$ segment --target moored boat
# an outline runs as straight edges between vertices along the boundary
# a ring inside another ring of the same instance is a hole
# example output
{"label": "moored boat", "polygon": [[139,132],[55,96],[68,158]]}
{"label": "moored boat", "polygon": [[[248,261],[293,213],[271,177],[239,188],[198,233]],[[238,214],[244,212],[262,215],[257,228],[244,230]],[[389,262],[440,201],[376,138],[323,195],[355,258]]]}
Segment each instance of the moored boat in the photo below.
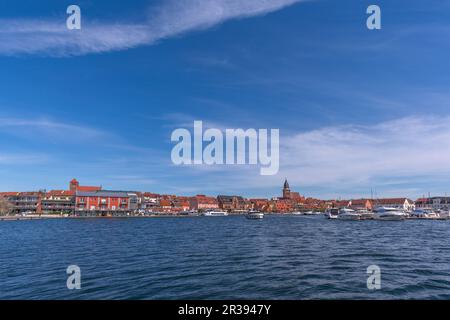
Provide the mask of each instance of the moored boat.
{"label": "moored boat", "polygon": [[345,220],[360,220],[361,216],[360,214],[359,214],[354,210],[347,208],[343,208],[339,210],[338,219]]}
{"label": "moored boat", "polygon": [[180,215],[187,216],[197,216],[199,215],[197,211],[193,210],[189,210],[191,211],[185,211],[180,213]]}
{"label": "moored boat", "polygon": [[264,214],[262,212],[256,211],[249,211],[246,215],[247,220],[248,219],[255,220],[263,219],[264,218]]}
{"label": "moored boat", "polygon": [[366,210],[358,210],[357,213],[360,214],[360,220],[370,220],[374,219],[374,213],[370,211]]}
{"label": "moored boat", "polygon": [[432,209],[430,208],[422,208],[424,209],[419,209],[412,211],[410,215],[410,219],[439,219],[440,217],[440,215]]}
{"label": "moored boat", "polygon": [[337,219],[339,214],[339,209],[337,208],[329,208],[331,209],[327,209],[325,213],[325,217],[328,219]]}
{"label": "moored boat", "polygon": [[395,208],[383,207],[379,207],[375,209],[374,218],[376,220],[396,221],[400,221],[405,220],[408,216],[408,214],[401,210]]}
{"label": "moored boat", "polygon": [[303,214],[309,216],[320,215],[321,213],[322,212],[310,211],[306,211],[308,212],[304,212]]}
{"label": "moored boat", "polygon": [[437,212],[438,216],[438,219],[441,220],[445,220],[450,219],[450,211],[442,210],[441,210]]}
{"label": "moored boat", "polygon": [[217,217],[228,216],[228,213],[224,211],[207,211],[203,213],[200,215],[207,217]]}

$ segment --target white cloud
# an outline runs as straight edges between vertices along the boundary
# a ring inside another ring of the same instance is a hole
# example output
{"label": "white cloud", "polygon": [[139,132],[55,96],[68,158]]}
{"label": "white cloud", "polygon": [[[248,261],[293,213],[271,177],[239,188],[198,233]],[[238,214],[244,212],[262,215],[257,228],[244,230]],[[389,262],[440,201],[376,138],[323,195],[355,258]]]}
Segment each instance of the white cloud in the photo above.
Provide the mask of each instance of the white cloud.
{"label": "white cloud", "polygon": [[[450,117],[431,116],[425,117],[414,116],[388,121],[373,125],[345,125],[319,128],[315,130],[286,135],[280,132],[280,172],[274,176],[260,176],[258,168],[254,166],[243,166],[185,167],[178,173],[189,176],[192,181],[191,186],[198,185],[198,192],[208,186],[213,190],[231,190],[236,193],[242,192],[246,194],[252,192],[266,194],[266,190],[280,187],[286,176],[294,189],[306,195],[325,198],[346,197],[369,197],[371,188],[378,191],[378,196],[402,196],[417,197],[429,191],[444,194],[450,178]],[[433,188],[423,190],[425,185]]]}
{"label": "white cloud", "polygon": [[295,135],[282,139],[281,164],[282,168],[280,174],[288,176],[295,183],[312,186],[341,186],[350,188],[364,185],[368,188],[373,187],[372,183],[388,179],[392,181],[401,181],[412,177],[423,176],[439,178],[450,174],[450,117],[433,117],[410,117],[386,122],[371,126],[353,125],[324,128]]}
{"label": "white cloud", "polygon": [[21,154],[15,153],[6,153],[2,152],[1,154],[0,152],[0,165],[9,165],[7,166],[16,165],[34,165],[46,163],[49,159],[50,158],[46,155],[40,154],[35,154],[25,153]]}
{"label": "white cloud", "polygon": [[95,138],[98,139],[105,139],[112,136],[111,134],[94,128],[56,121],[44,118],[24,119],[2,117],[4,118],[0,118],[0,132],[5,132],[12,135],[34,139],[41,139],[45,138],[47,142],[50,141],[63,141],[67,142],[74,141],[78,141]]}
{"label": "white cloud", "polygon": [[81,30],[67,30],[65,21],[0,19],[0,54],[6,55],[27,54],[38,54],[56,56],[80,55],[126,49],[142,45],[150,45],[159,40],[192,31],[204,29],[221,23],[229,19],[249,17],[260,15],[275,11],[304,0],[188,0],[184,1],[170,0],[160,6],[150,8],[148,22],[141,24],[115,23],[93,23],[83,20]]}

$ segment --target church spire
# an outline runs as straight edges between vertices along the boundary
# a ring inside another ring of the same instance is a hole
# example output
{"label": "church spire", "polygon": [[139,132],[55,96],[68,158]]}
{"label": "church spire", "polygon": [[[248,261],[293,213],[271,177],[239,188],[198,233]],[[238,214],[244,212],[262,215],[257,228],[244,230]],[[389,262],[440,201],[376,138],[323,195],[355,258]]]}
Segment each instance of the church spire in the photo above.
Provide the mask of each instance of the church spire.
{"label": "church spire", "polygon": [[283,190],[283,198],[288,199],[292,198],[291,197],[289,184],[287,180],[287,178],[286,178],[284,183]]}
{"label": "church spire", "polygon": [[289,189],[290,187],[289,186],[289,182],[288,184],[287,178],[285,178],[284,187],[285,189]]}

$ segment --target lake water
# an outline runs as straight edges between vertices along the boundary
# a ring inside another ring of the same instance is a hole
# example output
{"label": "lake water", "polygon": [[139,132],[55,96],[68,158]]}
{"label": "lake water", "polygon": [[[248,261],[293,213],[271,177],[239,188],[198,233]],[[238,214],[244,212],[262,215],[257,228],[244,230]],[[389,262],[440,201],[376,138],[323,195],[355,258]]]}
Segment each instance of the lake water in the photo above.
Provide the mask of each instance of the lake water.
{"label": "lake water", "polygon": [[[324,217],[288,216],[268,216],[262,221],[248,220],[241,216],[230,217],[122,219],[72,219],[0,222],[0,299],[341,299],[450,299],[450,221],[328,221]],[[82,290],[68,290],[66,268],[70,265],[78,265],[81,269]],[[367,290],[367,268],[370,264],[381,267],[381,290]]]}

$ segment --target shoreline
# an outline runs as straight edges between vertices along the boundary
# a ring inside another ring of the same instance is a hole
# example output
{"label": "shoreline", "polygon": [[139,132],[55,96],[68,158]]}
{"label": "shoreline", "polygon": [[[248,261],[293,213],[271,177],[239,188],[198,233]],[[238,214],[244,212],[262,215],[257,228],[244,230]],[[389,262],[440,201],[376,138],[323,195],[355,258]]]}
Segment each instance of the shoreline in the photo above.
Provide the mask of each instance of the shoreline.
{"label": "shoreline", "polygon": [[[176,218],[212,218],[199,215],[195,216],[191,215],[156,215],[134,216],[71,216],[49,215],[30,215],[28,216],[0,216],[0,222],[5,221],[20,221],[43,220],[51,220],[68,219],[72,220],[83,219],[135,219]],[[264,215],[269,216],[288,217],[297,216],[299,215],[288,213],[267,213]],[[439,221],[450,220],[450,219],[436,218],[432,218],[428,219],[424,218],[413,218],[409,217],[400,221],[417,220],[435,220]],[[381,221],[376,219],[362,219],[358,220],[340,220],[343,221],[367,221],[371,220],[376,221]],[[223,217],[236,217],[238,216],[245,217],[245,214],[232,214]],[[307,216],[309,215],[300,215],[303,217],[313,217],[322,216],[324,215]],[[326,220],[331,220],[329,219],[323,219]]]}

